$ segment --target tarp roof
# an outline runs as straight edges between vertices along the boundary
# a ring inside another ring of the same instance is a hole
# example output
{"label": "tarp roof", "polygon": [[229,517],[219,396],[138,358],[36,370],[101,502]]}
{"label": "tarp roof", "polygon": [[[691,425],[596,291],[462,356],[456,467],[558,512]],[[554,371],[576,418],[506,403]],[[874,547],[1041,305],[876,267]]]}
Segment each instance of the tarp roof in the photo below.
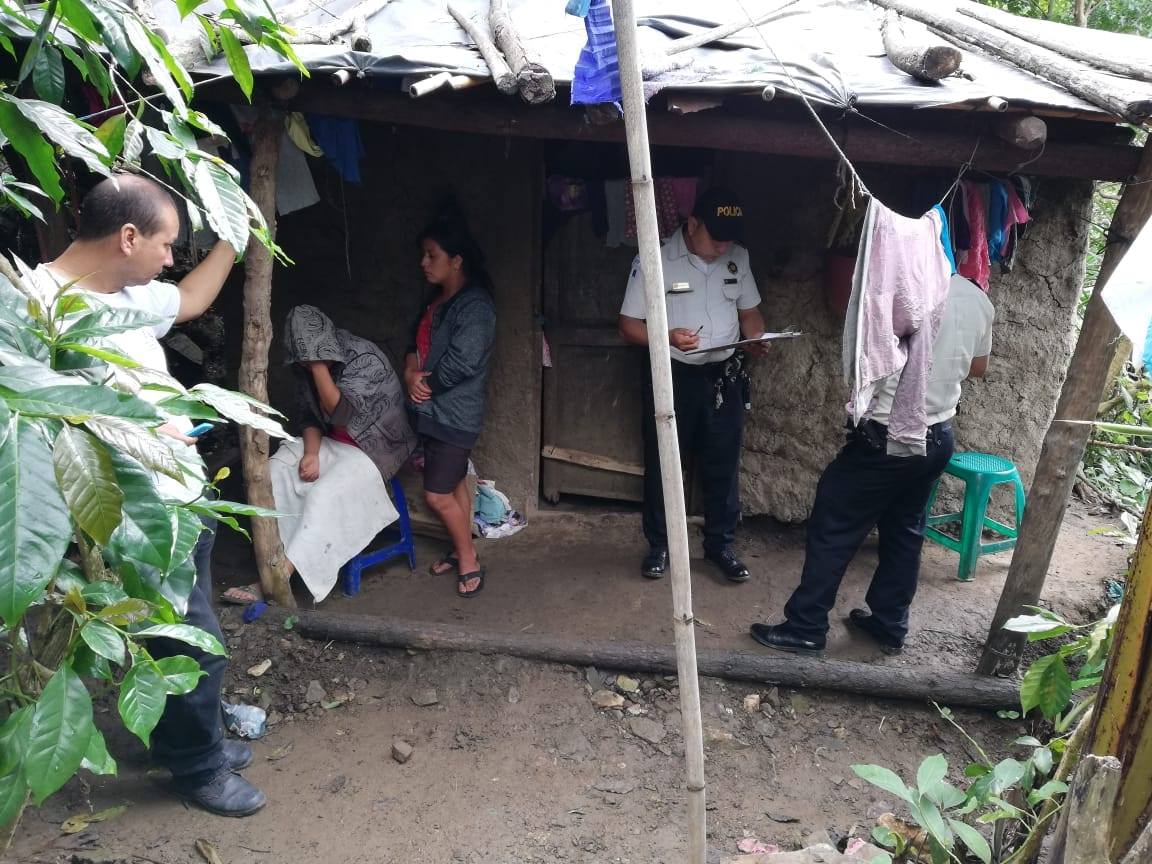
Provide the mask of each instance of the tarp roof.
{"label": "tarp roof", "polygon": [[[661,74],[650,83],[687,91],[758,90],[771,83],[782,94],[804,93],[809,98],[832,106],[892,106],[914,108],[984,102],[992,95],[1006,100],[1012,107],[1106,115],[1101,109],[1013,65],[964,46],[963,70],[972,78],[953,77],[938,85],[923,84],[893,67],[885,55],[880,32],[884,11],[866,0],[805,0],[787,5],[780,0],[638,0],[635,4],[644,58],[658,58],[673,39],[725,23],[753,19],[785,6],[758,30],[749,27],[719,44],[682,53],[688,65]],[[346,43],[296,46],[300,58],[313,71],[357,70],[367,77],[411,75],[444,71],[487,77],[487,68],[471,41],[446,10],[446,0],[394,0],[367,20],[372,52],[354,52]],[[583,20],[564,13],[564,0],[509,0],[510,12],[529,54],[547,67],[558,84],[570,83],[585,36]],[[360,0],[316,0],[316,10],[292,23],[298,27],[329,23],[360,5]],[[289,73],[293,68],[271,51],[250,46],[247,50],[255,73]],[[458,9],[483,22],[488,12],[489,0],[453,0]],[[153,7],[160,23],[175,31],[179,22],[174,3],[164,0]],[[223,57],[202,65],[195,71],[212,74],[228,73]],[[1092,34],[1105,51],[1113,34]],[[1118,36],[1130,48],[1133,39],[1152,47],[1152,40]],[[269,0],[274,9],[284,9],[290,0]]]}

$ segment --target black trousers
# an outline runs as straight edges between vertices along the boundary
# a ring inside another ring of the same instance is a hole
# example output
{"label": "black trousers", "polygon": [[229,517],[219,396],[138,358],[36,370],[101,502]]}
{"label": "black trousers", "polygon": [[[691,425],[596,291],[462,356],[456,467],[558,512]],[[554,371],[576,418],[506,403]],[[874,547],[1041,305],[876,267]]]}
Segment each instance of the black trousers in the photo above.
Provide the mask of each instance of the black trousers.
{"label": "black trousers", "polygon": [[895,642],[902,643],[908,631],[908,611],[916,590],[925,526],[925,508],[930,491],[952,456],[954,443],[950,421],[928,428],[925,456],[894,457],[886,454],[886,428],[874,423],[871,428],[878,431],[872,439],[857,430],[850,431],[847,443],[821,476],[807,530],[806,556],[800,583],[784,608],[789,628],[813,641],[823,641],[828,628],[828,614],[833,607],[846,568],[873,527],[879,530],[879,560],[865,600],[875,619]]}
{"label": "black trousers", "polygon": [[[169,639],[153,639],[147,645],[153,657],[188,656],[198,661],[205,674],[194,690],[187,694],[168,697],[163,714],[152,735],[152,754],[155,761],[170,770],[174,776],[215,773],[226,765],[223,750],[224,733],[220,700],[227,661],[225,657],[211,654],[181,641]],[[212,605],[211,554],[215,538],[215,522],[202,531],[193,553],[197,574],[196,582],[189,597],[185,623],[198,627],[214,635],[223,645],[224,637]]]}
{"label": "black trousers", "polygon": [[[690,365],[673,360],[672,364],[674,401],[681,458],[686,463],[693,458],[703,484],[705,513],[704,546],[706,553],[718,553],[732,544],[740,514],[739,467],[745,411],[742,389],[738,383],[727,382],[723,387],[723,405],[715,408],[716,386],[724,364]],[[644,534],[652,547],[667,547],[667,535],[651,379],[646,375],[643,426],[645,462],[643,519]]]}

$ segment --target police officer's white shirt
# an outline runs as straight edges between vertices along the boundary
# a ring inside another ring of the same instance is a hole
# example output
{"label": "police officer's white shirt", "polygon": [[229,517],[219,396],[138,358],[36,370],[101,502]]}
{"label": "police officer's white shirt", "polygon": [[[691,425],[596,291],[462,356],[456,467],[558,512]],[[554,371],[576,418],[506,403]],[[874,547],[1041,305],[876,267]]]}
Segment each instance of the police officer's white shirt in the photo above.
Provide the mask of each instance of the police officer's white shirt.
{"label": "police officer's white shirt", "polygon": [[[968,377],[973,359],[990,355],[992,344],[992,327],[995,308],[979,286],[959,274],[951,276],[948,296],[938,335],[933,347],[932,367],[926,390],[927,425],[943,422],[954,417],[961,394],[961,383]],[[895,392],[900,376],[898,372],[878,386],[869,417],[879,423],[887,425]]]}
{"label": "police officer's white shirt", "polygon": [[[669,329],[683,328],[695,333],[700,327],[699,347],[703,349],[732,343],[740,339],[739,312],[757,307],[762,301],[749,265],[748,251],[734,242],[727,253],[710,263],[687,251],[682,227],[664,241],[661,252]],[[633,263],[620,314],[643,321],[647,318],[644,278],[638,256]],[[672,346],[671,355],[674,360],[688,364],[703,364],[725,360],[734,353],[733,349],[688,355]],[[688,290],[673,291],[673,286],[682,287],[686,285]]]}

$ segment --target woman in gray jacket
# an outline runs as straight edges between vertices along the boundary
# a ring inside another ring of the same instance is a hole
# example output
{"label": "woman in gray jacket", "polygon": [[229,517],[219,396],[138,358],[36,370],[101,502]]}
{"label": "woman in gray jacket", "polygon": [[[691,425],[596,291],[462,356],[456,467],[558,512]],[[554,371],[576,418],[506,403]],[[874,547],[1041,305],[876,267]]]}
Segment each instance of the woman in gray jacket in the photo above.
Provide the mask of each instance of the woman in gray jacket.
{"label": "woman in gray jacket", "polygon": [[421,316],[405,359],[404,377],[413,407],[414,425],[423,446],[425,499],[443,523],[453,544],[453,551],[431,566],[432,574],[457,573],[457,596],[472,597],[483,589],[485,573],[478,560],[472,537],[472,502],[465,481],[470,453],[481,431],[485,405],[485,391],[495,333],[496,313],[482,254],[460,220],[451,219],[434,222],[421,233],[421,269],[429,284],[440,289]]}

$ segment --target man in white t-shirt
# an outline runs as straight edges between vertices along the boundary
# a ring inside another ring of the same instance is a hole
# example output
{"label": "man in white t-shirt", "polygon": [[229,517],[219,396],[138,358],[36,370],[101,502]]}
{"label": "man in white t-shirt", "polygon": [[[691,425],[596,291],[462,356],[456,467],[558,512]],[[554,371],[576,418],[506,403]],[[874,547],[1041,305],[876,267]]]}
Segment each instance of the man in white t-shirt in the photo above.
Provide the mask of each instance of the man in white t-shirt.
{"label": "man in white t-shirt", "polygon": [[917,585],[925,522],[925,509],[930,491],[950,460],[954,448],[952,424],[964,379],[984,376],[991,348],[994,309],[979,286],[956,274],[951,279],[947,303],[933,351],[932,367],[925,400],[928,423],[925,455],[889,452],[887,426],[899,373],[879,385],[870,410],[858,427],[849,430],[847,443],[821,476],[808,526],[805,562],[800,582],[785,607],[785,621],[777,625],[754,623],[750,635],[762,645],[796,653],[816,653],[824,649],[829,619],[845,570],[872,528],[879,529],[879,562],[866,596],[868,610],[852,609],[846,622],[871,637],[885,654],[900,654],[908,629],[908,613]]}
{"label": "man in white t-shirt", "polygon": [[[164,351],[158,340],[173,324],[199,317],[215,301],[235,261],[235,251],[223,241],[177,285],[154,281],[172,262],[172,248],[180,228],[179,215],[172,198],[158,183],[135,175],[118,175],[100,182],[82,200],[75,241],[54,261],[39,268],[59,284],[71,282],[105,304],[144,311],[161,319],[159,324],[110,337],[118,349],[147,368],[167,372]],[[174,790],[181,796],[219,815],[247,816],[265,806],[265,794],[236,773],[252,761],[251,749],[242,742],[224,740],[220,701],[226,660],[176,640],[152,639],[148,646],[153,657],[192,656],[206,673],[192,693],[169,697],[151,740],[154,760],[172,770]],[[210,555],[215,532],[206,526],[193,553],[198,578],[188,599],[185,621],[225,641],[211,603]],[[186,436],[187,420],[179,417],[158,430],[172,437],[177,448],[194,446],[195,440]],[[180,498],[185,488],[169,479],[155,477],[162,498]]]}

